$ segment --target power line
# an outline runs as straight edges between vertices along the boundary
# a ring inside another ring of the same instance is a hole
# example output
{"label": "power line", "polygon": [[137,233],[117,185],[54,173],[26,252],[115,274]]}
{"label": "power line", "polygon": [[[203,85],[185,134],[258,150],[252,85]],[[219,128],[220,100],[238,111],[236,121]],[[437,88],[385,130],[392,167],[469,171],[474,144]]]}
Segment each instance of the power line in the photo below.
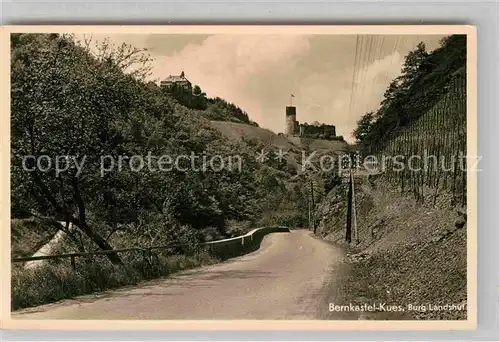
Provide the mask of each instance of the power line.
{"label": "power line", "polygon": [[381,57],[383,50],[383,46],[385,42],[385,36],[382,36],[381,39],[381,41],[377,55],[379,57]]}
{"label": "power line", "polygon": [[385,77],[384,84],[388,87],[387,81],[388,83],[389,74],[390,70],[391,70],[394,63],[395,55],[399,47],[399,45],[401,37],[399,36],[397,36],[395,41],[391,55],[392,55],[391,61],[389,66],[386,71],[386,75]]}
{"label": "power line", "polygon": [[351,117],[352,113],[353,96],[354,92],[355,81],[356,69],[358,62],[358,52],[360,37],[358,34],[356,37],[356,45],[355,56],[353,66],[352,80],[351,87],[351,93],[349,107],[349,117]]}
{"label": "power line", "polygon": [[366,38],[363,34],[361,37],[360,35],[360,55],[356,72],[356,78],[354,86],[353,111],[356,111],[357,105],[358,107],[358,102],[357,98],[358,96],[359,86],[361,82],[361,76],[365,59],[366,51],[365,44],[366,46]]}
{"label": "power line", "polygon": [[[383,45],[385,40],[385,36],[374,36],[373,38],[375,42],[373,45],[371,43],[369,53],[370,53],[367,65],[366,66],[365,74],[362,91],[362,94],[364,94],[367,83],[368,68],[380,59]],[[372,97],[368,96],[364,96],[364,100],[362,103],[363,105],[362,110],[362,114],[366,113],[372,103],[368,100]]]}
{"label": "power line", "polygon": [[370,35],[368,38],[369,42],[367,53],[367,57],[362,70],[363,70],[363,74],[361,86],[361,91],[362,101],[359,101],[360,107],[364,108],[366,103],[366,96],[364,96],[365,89],[367,81],[368,70],[369,66],[371,63],[371,57],[373,49],[374,38],[375,37]]}
{"label": "power line", "polygon": [[[376,58],[376,60],[381,60],[382,56],[382,55],[384,52],[384,45],[386,38],[386,37],[384,34],[382,37],[381,35],[381,39],[379,47]],[[379,105],[379,103],[375,103],[374,106],[374,107],[378,107]],[[385,86],[385,84],[382,85]]]}
{"label": "power line", "polygon": [[354,98],[356,99],[353,103],[353,109],[356,113],[358,106],[359,102],[357,99],[359,84],[363,85],[362,84],[363,78],[364,65],[366,65],[366,62],[368,57],[367,40],[368,38],[365,39],[365,36],[361,36],[360,42],[361,40],[360,52],[361,56],[360,58],[361,64],[362,65],[358,66],[357,79],[354,86],[355,91],[354,92]]}
{"label": "power line", "polygon": [[[386,43],[386,36],[362,35],[357,35],[356,40],[356,49],[352,75],[351,88],[351,93],[349,105],[349,116],[352,116],[353,112],[358,115],[359,110],[365,111],[369,108],[371,103],[369,102],[370,96],[366,95],[365,91],[371,91],[367,88],[369,68],[376,60],[379,60],[384,52],[384,46]],[[396,54],[403,46],[407,45],[407,37],[397,35],[389,54],[390,58],[390,65],[386,69],[383,82],[382,87],[388,88],[389,77],[396,61]],[[418,45],[420,36],[416,36],[416,41],[413,45],[412,52]],[[358,97],[360,92],[361,98]]]}

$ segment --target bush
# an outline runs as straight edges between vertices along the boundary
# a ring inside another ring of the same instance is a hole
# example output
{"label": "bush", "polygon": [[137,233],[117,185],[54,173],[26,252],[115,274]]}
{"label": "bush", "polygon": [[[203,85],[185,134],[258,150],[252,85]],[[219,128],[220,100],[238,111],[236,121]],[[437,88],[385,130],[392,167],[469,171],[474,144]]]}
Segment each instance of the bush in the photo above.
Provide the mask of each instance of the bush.
{"label": "bush", "polygon": [[287,210],[281,209],[282,210],[267,213],[259,220],[258,225],[261,226],[272,226],[274,225],[290,227],[290,228],[307,227],[308,223],[308,218],[300,211],[292,209]]}
{"label": "bush", "polygon": [[12,269],[12,283],[11,306],[12,310],[35,306],[90,293],[116,288],[121,286],[138,284],[140,281],[167,276],[175,272],[204,265],[211,264],[218,261],[203,249],[198,249],[191,255],[174,255],[150,254],[147,259],[139,253],[134,253],[125,258],[125,265],[119,267],[113,266],[105,257],[92,260],[77,259],[77,267],[74,271],[68,261],[57,264],[45,264],[39,267],[31,269]]}
{"label": "bush", "polygon": [[254,222],[250,220],[242,221],[230,220],[227,225],[228,226],[227,231],[228,235],[232,237],[234,237],[246,234],[254,228],[256,228],[255,222]]}

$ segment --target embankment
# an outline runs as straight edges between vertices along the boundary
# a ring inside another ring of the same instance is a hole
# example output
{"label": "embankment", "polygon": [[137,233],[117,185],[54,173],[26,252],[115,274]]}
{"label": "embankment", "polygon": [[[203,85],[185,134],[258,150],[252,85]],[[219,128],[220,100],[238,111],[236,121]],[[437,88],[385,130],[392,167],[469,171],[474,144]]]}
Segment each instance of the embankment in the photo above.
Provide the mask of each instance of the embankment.
{"label": "embankment", "polygon": [[[359,244],[354,241],[349,246],[345,241],[346,213],[347,203],[346,196],[348,184],[344,183],[333,189],[318,207],[315,215],[316,234],[324,239],[346,246],[349,251],[344,261],[350,268],[349,275],[339,292],[343,294],[341,300],[346,303],[362,304],[369,303],[383,303],[400,305],[405,308],[405,312],[374,312],[361,314],[360,319],[466,319],[467,292],[466,219],[465,209],[450,205],[450,198],[445,193],[439,194],[434,205],[432,201],[426,201],[422,204],[416,202],[411,193],[404,193],[377,175],[377,179],[365,177],[355,178],[355,198]],[[455,308],[432,310],[433,306],[455,305]]]}

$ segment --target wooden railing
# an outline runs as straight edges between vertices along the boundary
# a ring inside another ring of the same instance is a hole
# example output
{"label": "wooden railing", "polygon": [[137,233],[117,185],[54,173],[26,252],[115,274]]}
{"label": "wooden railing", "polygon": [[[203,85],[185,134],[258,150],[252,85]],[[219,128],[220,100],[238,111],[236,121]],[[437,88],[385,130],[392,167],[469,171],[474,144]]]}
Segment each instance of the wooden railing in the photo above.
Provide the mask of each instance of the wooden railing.
{"label": "wooden railing", "polygon": [[76,257],[86,257],[90,256],[111,254],[133,252],[140,252],[147,254],[154,250],[159,250],[180,248],[190,246],[204,247],[210,252],[220,257],[225,258],[245,254],[260,247],[260,242],[265,235],[275,232],[290,232],[289,228],[280,226],[269,226],[255,229],[244,235],[236,237],[191,245],[187,244],[174,244],[158,246],[142,247],[108,250],[102,250],[90,252],[81,252],[62,254],[36,256],[32,257],[24,257],[12,258],[11,262],[15,263],[44,260],[70,258],[72,267],[76,269]]}

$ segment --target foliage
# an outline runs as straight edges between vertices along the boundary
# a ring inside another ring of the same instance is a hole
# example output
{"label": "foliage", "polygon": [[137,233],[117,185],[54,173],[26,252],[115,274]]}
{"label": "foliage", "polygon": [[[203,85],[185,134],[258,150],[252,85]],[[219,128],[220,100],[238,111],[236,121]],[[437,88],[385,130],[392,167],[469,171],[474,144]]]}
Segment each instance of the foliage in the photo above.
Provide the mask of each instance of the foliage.
{"label": "foliage", "polygon": [[200,250],[188,255],[160,255],[151,261],[145,258],[140,254],[135,254],[124,258],[125,264],[119,267],[114,267],[104,260],[92,260],[92,262],[78,263],[75,271],[67,262],[54,264],[50,264],[28,270],[18,269],[12,271],[12,299],[11,306],[12,310],[39,305],[90,293],[111,289],[126,285],[134,285],[144,280],[167,276],[178,271],[214,263],[216,259],[205,251]]}
{"label": "foliage", "polygon": [[[382,156],[401,157],[399,161],[389,158],[385,166],[384,176],[400,185],[401,191],[411,191],[420,203],[427,201],[435,205],[438,193],[447,192],[452,194],[451,205],[466,204],[466,175],[464,163],[460,156],[466,154],[466,36],[454,35],[443,39],[439,48],[431,52],[427,52],[423,43],[419,43],[416,50],[409,53],[403,67],[401,76],[392,81],[377,112],[366,113],[359,121],[354,133],[359,149],[365,154],[376,154],[381,161]],[[406,167],[400,169],[397,162]],[[437,161],[428,163],[429,158]],[[432,189],[432,193],[428,194],[428,189]]]}
{"label": "foliage", "polygon": [[431,109],[448,90],[457,70],[465,67],[466,59],[466,35],[453,35],[443,39],[438,48],[431,52],[427,52],[424,43],[418,44],[417,48],[406,56],[401,75],[392,81],[385,93],[379,109],[374,113],[367,113],[358,121],[358,125],[353,134],[360,148],[365,150],[371,146],[379,146],[397,134],[398,130],[416,120]]}
{"label": "foliage", "polygon": [[[399,130],[398,135],[392,138],[382,146],[378,146],[375,150],[379,155],[394,156],[399,155],[403,157],[400,161],[407,165],[403,170],[399,169],[395,160],[389,158],[386,163],[385,177],[399,184],[402,191],[411,191],[419,203],[429,202],[436,206],[438,195],[447,193],[451,195],[450,205],[466,205],[467,182],[466,161],[463,157],[467,155],[466,142],[466,121],[467,115],[465,70],[461,69],[454,74],[454,80],[450,85],[449,92],[428,112],[412,123]],[[429,189],[433,190],[429,194]]]}
{"label": "foliage", "polygon": [[45,244],[50,241],[60,228],[58,223],[50,219],[33,217],[34,218],[16,219],[11,220],[11,257],[21,257],[30,256]]}
{"label": "foliage", "polygon": [[202,92],[201,88],[197,85],[194,86],[193,89],[182,86],[175,84],[169,85],[171,86],[161,88],[165,94],[167,94],[176,100],[180,104],[186,107],[191,109],[204,110],[207,108],[207,102],[206,93]]}
{"label": "foliage", "polygon": [[373,112],[369,112],[365,114],[357,121],[357,126],[353,133],[354,137],[356,138],[356,142],[359,144],[363,142],[367,137],[370,133],[374,119],[374,114]]}
{"label": "foliage", "polygon": [[259,126],[254,122],[250,121],[248,114],[241,109],[235,105],[224,100],[218,97],[208,99],[208,105],[207,110],[203,113],[208,118],[212,120],[223,121],[231,121],[241,123],[252,124],[250,125]]}
{"label": "foliage", "polygon": [[200,110],[197,114],[210,120],[221,121],[229,121],[248,124],[258,127],[258,124],[250,120],[247,113],[237,106],[219,97],[211,98],[207,98],[207,94],[203,91],[199,85],[196,85],[191,89],[174,84],[163,88],[164,92],[175,99],[180,104],[191,109]]}
{"label": "foliage", "polygon": [[[271,198],[275,189],[284,194],[283,180],[276,181],[276,187],[265,188],[287,173],[263,176],[264,166],[255,160],[254,150],[246,144],[228,141],[211,128],[206,118],[236,120],[252,124],[247,114],[236,106],[218,98],[208,100],[199,86],[194,87],[191,97],[203,100],[208,107],[204,111],[202,103],[186,105],[171,93],[146,80],[150,60],[145,51],[126,45],[114,46],[108,42],[94,44],[89,40],[79,42],[70,36],[54,34],[14,34],[11,38],[11,77],[12,91],[11,146],[12,162],[11,175],[12,217],[43,216],[70,223],[77,229],[68,233],[76,250],[110,249],[120,246],[204,239],[203,230],[214,228],[220,238],[233,234],[228,229],[228,222],[256,222],[265,212],[277,208]],[[167,155],[174,159],[179,155],[204,155],[209,159],[216,155],[241,157],[241,169],[215,171],[209,168],[205,172],[176,168],[164,173],[158,170],[158,157]],[[32,171],[23,170],[24,156],[48,158],[39,165],[52,168],[42,171],[29,159],[26,164]],[[69,167],[63,172],[57,173],[53,166],[58,157],[70,156],[70,160],[58,160]],[[114,265],[122,262],[117,254],[108,254]],[[137,159],[132,163],[134,155],[144,160],[144,167],[138,169]],[[149,168],[148,155],[153,166]]]}
{"label": "foliage", "polygon": [[[22,269],[15,263],[12,281],[13,309],[72,297],[166,275],[174,271],[213,262],[214,258],[197,249],[198,242],[240,235],[260,226],[277,224],[305,228],[308,217],[308,190],[301,184],[290,184],[291,171],[285,162],[270,160],[266,163],[256,161],[255,152],[267,146],[262,140],[229,141],[211,127],[209,120],[225,120],[255,125],[239,107],[220,98],[209,99],[197,84],[188,93],[183,89],[164,89],[147,80],[150,58],[145,51],[126,45],[114,46],[108,41],[94,44],[91,40],[77,41],[71,36],[52,34],[12,34],[11,39],[11,162],[11,212],[14,219],[23,218],[22,230],[18,221],[13,221],[13,237],[21,255],[30,254],[59,229],[47,222],[63,221],[65,235],[54,252],[62,253],[172,244],[183,244],[151,263],[141,255],[107,254],[112,266],[105,260],[105,256],[78,259],[76,272],[72,270],[68,260],[50,261],[48,265],[30,270]],[[205,156],[207,160],[215,156],[238,157],[242,168],[215,170],[209,168],[201,172],[198,158],[193,169],[189,161],[166,172],[159,170],[158,161],[160,156],[189,156],[193,154]],[[57,160],[67,169],[58,173],[53,166]],[[21,244],[28,237],[38,241],[36,246]],[[26,156],[46,158],[38,165]],[[243,251],[241,245],[225,252],[235,253]],[[144,161],[143,168],[138,165],[135,155]]]}

